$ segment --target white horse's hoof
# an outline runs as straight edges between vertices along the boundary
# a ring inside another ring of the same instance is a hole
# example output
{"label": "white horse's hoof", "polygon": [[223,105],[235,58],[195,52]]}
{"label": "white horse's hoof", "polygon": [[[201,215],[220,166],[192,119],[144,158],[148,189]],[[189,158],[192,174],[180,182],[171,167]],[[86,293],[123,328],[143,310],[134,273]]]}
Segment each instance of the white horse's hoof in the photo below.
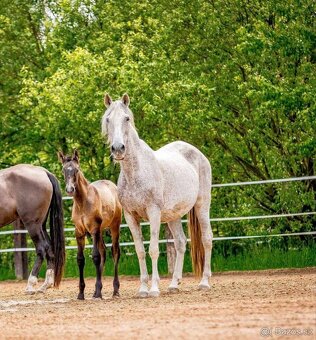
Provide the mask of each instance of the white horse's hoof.
{"label": "white horse's hoof", "polygon": [[25,294],[28,295],[34,295],[36,292],[36,290],[25,290]]}
{"label": "white horse's hoof", "polygon": [[149,291],[149,297],[159,297],[160,293],[159,291]]}
{"label": "white horse's hoof", "polygon": [[146,291],[139,291],[137,295],[139,298],[147,298],[148,296],[148,292]]}
{"label": "white horse's hoof", "polygon": [[179,288],[175,287],[168,287],[168,292],[171,293],[178,293],[179,292]]}
{"label": "white horse's hoof", "polygon": [[210,285],[206,284],[199,284],[198,289],[201,290],[205,290],[203,291],[207,290],[210,290]]}

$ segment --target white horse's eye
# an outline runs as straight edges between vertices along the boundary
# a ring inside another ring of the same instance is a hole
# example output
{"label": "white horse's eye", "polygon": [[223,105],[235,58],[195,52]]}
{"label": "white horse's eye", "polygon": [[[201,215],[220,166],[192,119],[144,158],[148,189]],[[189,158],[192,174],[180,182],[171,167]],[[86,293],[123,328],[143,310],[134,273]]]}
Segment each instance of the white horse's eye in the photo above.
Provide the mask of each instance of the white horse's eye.
{"label": "white horse's eye", "polygon": [[106,118],[106,123],[109,123],[109,118]]}
{"label": "white horse's eye", "polygon": [[128,121],[126,122],[130,121],[130,119],[127,115],[127,117],[125,117],[125,121]]}

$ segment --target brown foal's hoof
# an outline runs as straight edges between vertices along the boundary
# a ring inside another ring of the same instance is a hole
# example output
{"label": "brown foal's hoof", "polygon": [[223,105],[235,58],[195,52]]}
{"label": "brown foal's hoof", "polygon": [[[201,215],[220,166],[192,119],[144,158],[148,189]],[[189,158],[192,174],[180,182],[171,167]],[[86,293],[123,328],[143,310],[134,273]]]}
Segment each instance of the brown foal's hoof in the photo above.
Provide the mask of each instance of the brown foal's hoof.
{"label": "brown foal's hoof", "polygon": [[80,300],[84,300],[85,298],[84,299],[84,294],[83,293],[79,293],[77,299]]}
{"label": "brown foal's hoof", "polygon": [[119,292],[113,292],[113,293],[112,297],[115,298],[119,298],[120,296]]}
{"label": "brown foal's hoof", "polygon": [[101,299],[102,301],[102,295],[100,291],[100,293],[96,293],[96,291],[93,295],[93,298],[97,299]]}

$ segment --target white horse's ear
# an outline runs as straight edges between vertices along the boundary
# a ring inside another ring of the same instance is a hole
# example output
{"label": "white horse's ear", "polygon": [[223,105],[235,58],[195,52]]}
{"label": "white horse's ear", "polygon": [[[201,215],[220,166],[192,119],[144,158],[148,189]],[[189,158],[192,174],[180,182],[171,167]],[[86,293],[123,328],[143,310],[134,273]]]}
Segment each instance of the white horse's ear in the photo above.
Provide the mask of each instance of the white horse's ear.
{"label": "white horse's ear", "polygon": [[112,101],[111,97],[109,96],[110,95],[106,93],[104,97],[104,103],[107,108],[111,105]]}
{"label": "white horse's ear", "polygon": [[72,158],[73,160],[79,163],[79,154],[77,150],[78,149],[74,149],[73,155]]}
{"label": "white horse's ear", "polygon": [[58,151],[57,154],[58,158],[61,163],[64,163],[65,159],[65,157],[62,151]]}
{"label": "white horse's ear", "polygon": [[122,98],[122,100],[123,104],[127,106],[128,107],[130,103],[130,99],[127,93],[125,93]]}

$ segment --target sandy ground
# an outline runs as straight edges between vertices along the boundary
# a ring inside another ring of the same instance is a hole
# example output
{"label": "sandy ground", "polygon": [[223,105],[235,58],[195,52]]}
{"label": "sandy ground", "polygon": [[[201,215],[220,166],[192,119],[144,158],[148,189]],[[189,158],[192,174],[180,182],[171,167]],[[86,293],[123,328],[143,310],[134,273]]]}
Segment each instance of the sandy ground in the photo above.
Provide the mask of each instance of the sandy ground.
{"label": "sandy ground", "polygon": [[86,279],[86,301],[77,301],[77,280],[63,280],[60,289],[49,290],[46,294],[24,295],[25,282],[6,281],[0,283],[0,339],[50,339],[54,338],[71,339],[98,339],[102,338],[113,339],[255,339],[269,338],[288,339],[316,339],[316,268],[249,272],[236,272],[213,274],[211,291],[197,291],[198,280],[191,276],[184,277],[180,292],[172,295],[166,291],[171,278],[161,278],[161,297],[142,299],[134,297],[138,287],[138,277],[121,277],[121,298],[111,299],[111,279],[107,277],[104,281],[103,292],[104,300],[91,299],[94,288],[94,279]]}

